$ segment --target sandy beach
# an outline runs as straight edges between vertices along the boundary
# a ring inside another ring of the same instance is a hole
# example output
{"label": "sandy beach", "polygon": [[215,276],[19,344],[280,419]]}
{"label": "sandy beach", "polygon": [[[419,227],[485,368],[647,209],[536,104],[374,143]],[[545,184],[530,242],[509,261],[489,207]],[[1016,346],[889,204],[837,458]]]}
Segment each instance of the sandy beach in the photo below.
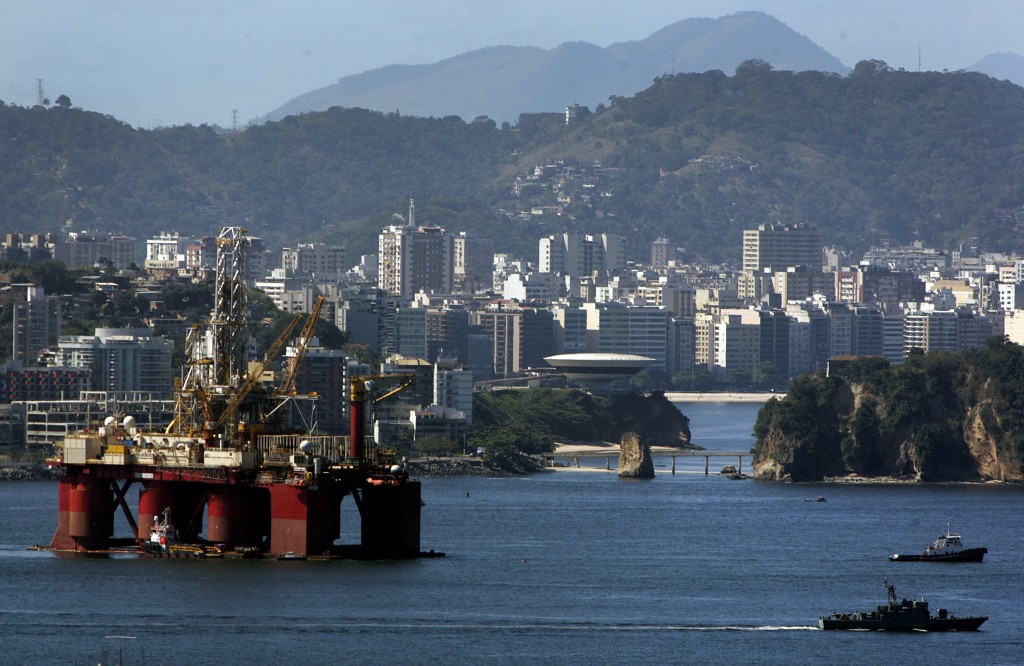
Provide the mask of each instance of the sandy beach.
{"label": "sandy beach", "polygon": [[[558,465],[546,467],[547,471],[566,472],[592,472],[614,474],[618,474],[618,458],[620,451],[620,445],[609,443],[584,444],[574,443],[572,444],[557,444],[555,451],[550,457],[558,460]],[[651,452],[653,456],[669,456],[680,453],[681,449],[673,447],[661,446],[651,446]],[[673,472],[659,469],[658,474],[696,474],[705,475],[704,471],[679,469]],[[610,460],[610,470],[601,460],[601,456],[607,456]],[[591,462],[581,462],[578,457]]]}
{"label": "sandy beach", "polygon": [[[620,453],[620,445],[616,443],[575,443],[569,444],[557,443],[553,455],[555,457],[565,457],[577,455],[585,455],[589,456],[600,455],[608,455],[618,457]],[[680,452],[678,448],[663,446],[650,446],[652,455],[669,455]]]}

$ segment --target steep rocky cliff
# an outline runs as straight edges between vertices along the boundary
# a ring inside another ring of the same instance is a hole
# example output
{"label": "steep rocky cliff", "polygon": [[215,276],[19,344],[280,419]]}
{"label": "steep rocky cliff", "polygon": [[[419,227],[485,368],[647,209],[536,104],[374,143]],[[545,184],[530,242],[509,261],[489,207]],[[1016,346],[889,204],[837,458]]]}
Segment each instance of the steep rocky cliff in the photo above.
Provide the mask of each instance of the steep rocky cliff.
{"label": "steep rocky cliff", "polygon": [[997,338],[982,350],[960,353],[913,354],[902,366],[892,366],[880,358],[865,358],[831,367],[828,375],[808,375],[796,380],[785,398],[771,400],[760,413],[755,427],[754,475],[762,480],[815,481],[833,477],[896,478],[927,482],[974,481],[1024,482],[1024,348]]}
{"label": "steep rocky cliff", "polygon": [[625,478],[650,479],[655,478],[655,470],[649,446],[640,435],[634,432],[629,432],[622,435],[620,442],[620,453],[618,466],[619,470],[618,477]]}

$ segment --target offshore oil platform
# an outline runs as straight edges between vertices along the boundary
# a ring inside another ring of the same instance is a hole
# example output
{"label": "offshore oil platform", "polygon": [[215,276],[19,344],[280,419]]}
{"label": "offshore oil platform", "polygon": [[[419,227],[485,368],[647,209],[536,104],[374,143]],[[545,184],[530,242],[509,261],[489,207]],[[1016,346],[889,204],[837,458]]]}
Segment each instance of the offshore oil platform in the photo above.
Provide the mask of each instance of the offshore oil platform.
{"label": "offshore oil platform", "polygon": [[[362,376],[349,379],[350,432],[348,436],[315,435],[289,427],[287,403],[297,397],[291,386],[314,331],[323,299],[318,300],[298,337],[298,344],[276,387],[266,387],[262,376],[304,316],[298,313],[258,363],[246,363],[249,311],[245,278],[247,232],[239,227],[224,227],[218,235],[214,307],[208,323],[193,325],[186,336],[183,375],[175,380],[174,420],[163,431],[143,431],[131,416],[107,415],[101,425],[64,437],[49,465],[64,469],[59,484],[58,523],[49,549],[67,552],[153,551],[145,547],[164,537],[168,518],[174,522],[176,539],[189,547],[181,552],[291,558],[315,557],[408,558],[433,554],[420,552],[421,488],[391,451],[379,449],[366,436],[367,405],[386,399],[412,384],[405,376]],[[360,544],[338,545],[341,532],[341,502],[351,496],[360,518]],[[115,514],[121,509],[133,536],[114,538]],[[139,486],[137,514],[130,507],[128,492],[133,485]]]}

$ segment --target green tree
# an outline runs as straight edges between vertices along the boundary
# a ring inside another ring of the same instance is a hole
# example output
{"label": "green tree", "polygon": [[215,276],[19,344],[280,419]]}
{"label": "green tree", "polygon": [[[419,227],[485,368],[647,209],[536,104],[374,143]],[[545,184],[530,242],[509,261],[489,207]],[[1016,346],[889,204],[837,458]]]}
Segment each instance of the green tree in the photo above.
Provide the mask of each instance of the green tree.
{"label": "green tree", "polygon": [[458,450],[457,444],[448,438],[441,435],[429,435],[424,437],[420,437],[415,440],[415,449],[425,455],[450,455]]}

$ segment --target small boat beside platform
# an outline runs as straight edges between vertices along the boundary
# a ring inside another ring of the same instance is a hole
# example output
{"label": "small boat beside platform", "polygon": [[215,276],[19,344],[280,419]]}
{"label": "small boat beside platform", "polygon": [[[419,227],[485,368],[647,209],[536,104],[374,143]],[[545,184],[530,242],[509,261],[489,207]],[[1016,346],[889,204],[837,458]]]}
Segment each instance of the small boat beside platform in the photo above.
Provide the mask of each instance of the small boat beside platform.
{"label": "small boat beside platform", "polygon": [[905,631],[975,631],[987,620],[987,616],[974,616],[958,617],[940,608],[934,616],[930,613],[928,603],[925,599],[915,600],[904,599],[897,601],[894,587],[887,579],[883,582],[887,592],[887,604],[877,606],[874,610],[845,613],[834,613],[828,616],[819,616],[819,629],[826,630]]}
{"label": "small boat beside platform", "polygon": [[306,555],[296,553],[292,551],[288,551],[281,554],[276,558],[282,561],[303,561],[307,559]]}
{"label": "small boat beside platform", "polygon": [[960,534],[951,531],[951,521],[947,521],[947,532],[938,538],[920,554],[905,554],[897,553],[890,555],[889,560],[902,562],[911,561],[964,562],[982,562],[984,555],[988,552],[986,547],[967,548],[963,545]]}
{"label": "small boat beside platform", "polygon": [[156,557],[204,558],[213,557],[223,557],[222,549],[214,545],[180,543],[178,532],[170,520],[170,508],[165,508],[162,517],[155,516],[149,539],[141,544],[141,549],[145,554]]}

